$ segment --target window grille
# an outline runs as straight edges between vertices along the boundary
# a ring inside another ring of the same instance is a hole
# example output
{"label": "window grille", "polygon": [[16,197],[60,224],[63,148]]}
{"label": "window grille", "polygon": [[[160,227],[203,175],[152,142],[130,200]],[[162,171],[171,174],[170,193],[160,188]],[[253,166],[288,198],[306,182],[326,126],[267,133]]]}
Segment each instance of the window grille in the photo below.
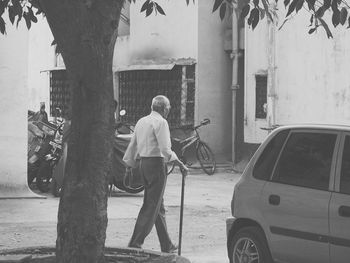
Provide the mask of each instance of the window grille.
{"label": "window grille", "polygon": [[62,116],[63,118],[67,118],[71,97],[67,75],[66,70],[52,70],[54,71],[50,71],[50,116],[57,117],[56,114],[56,108],[60,108],[62,112]]}
{"label": "window grille", "polygon": [[267,75],[257,75],[255,76],[256,82],[256,110],[255,117],[258,119],[266,119],[267,114],[266,110],[267,102]]}
{"label": "window grille", "polygon": [[171,110],[168,117],[169,127],[174,128],[186,125],[194,124],[194,104],[195,84],[194,77],[195,65],[190,66],[176,66],[171,70],[139,70],[119,72],[119,109],[125,109],[127,114],[122,117],[123,121],[134,124],[142,117],[150,113],[151,99],[157,95],[164,95],[168,97],[171,103]]}

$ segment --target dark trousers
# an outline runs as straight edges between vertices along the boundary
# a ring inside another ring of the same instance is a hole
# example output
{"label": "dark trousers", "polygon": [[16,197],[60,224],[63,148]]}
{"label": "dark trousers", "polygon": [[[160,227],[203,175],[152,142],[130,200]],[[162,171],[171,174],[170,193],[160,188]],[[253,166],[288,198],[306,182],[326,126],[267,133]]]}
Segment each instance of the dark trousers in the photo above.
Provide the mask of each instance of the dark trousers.
{"label": "dark trousers", "polygon": [[162,157],[149,157],[147,158],[141,158],[140,167],[140,172],[143,179],[145,188],[143,204],[138,216],[135,226],[133,234],[129,243],[129,247],[141,248],[147,235],[151,232],[153,225],[155,225],[162,252],[168,252],[172,245],[172,243],[167,231],[167,227],[165,217],[165,211],[163,199],[163,196],[166,184],[166,180],[165,165]]}

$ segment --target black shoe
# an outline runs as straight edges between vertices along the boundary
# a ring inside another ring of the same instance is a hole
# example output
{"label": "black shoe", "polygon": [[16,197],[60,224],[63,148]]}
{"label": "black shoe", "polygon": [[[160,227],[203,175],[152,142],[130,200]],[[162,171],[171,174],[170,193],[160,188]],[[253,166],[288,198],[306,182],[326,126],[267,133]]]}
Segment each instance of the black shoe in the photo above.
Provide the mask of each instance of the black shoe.
{"label": "black shoe", "polygon": [[171,247],[169,248],[170,249],[164,252],[168,253],[176,253],[177,249],[178,251],[178,246],[176,245],[171,245]]}

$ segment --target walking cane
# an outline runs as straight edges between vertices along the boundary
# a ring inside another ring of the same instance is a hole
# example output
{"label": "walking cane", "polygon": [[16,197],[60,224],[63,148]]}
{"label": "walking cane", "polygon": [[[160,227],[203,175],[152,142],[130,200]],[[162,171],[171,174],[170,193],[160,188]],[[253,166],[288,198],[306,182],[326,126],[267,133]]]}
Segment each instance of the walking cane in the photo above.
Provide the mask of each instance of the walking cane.
{"label": "walking cane", "polygon": [[183,169],[179,169],[181,170],[182,178],[181,198],[180,215],[179,232],[178,252],[179,257],[181,254],[182,236],[183,218],[184,202],[184,198],[185,182],[185,178],[187,174],[187,171]]}

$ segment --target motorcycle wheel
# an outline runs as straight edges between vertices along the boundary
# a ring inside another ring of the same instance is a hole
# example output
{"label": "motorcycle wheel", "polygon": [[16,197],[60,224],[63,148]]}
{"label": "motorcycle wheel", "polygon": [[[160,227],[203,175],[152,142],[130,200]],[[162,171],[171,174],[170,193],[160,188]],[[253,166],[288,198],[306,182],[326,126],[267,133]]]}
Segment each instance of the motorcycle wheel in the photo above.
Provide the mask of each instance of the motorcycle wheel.
{"label": "motorcycle wheel", "polygon": [[51,193],[52,193],[54,197],[60,197],[62,188],[60,187],[59,186],[57,180],[54,178],[52,178],[51,185]]}
{"label": "motorcycle wheel", "polygon": [[50,188],[50,184],[52,177],[52,166],[51,168],[50,162],[44,161],[40,166],[38,172],[36,180],[37,186],[40,191],[44,193],[45,193],[49,192]]}
{"label": "motorcycle wheel", "polygon": [[34,178],[35,178],[38,171],[38,167],[37,163],[31,164],[32,163],[28,163],[27,170],[27,182],[29,187],[33,182]]}
{"label": "motorcycle wheel", "polygon": [[119,189],[128,193],[130,193],[134,194],[142,192],[144,190],[144,186],[140,186],[136,188],[133,188],[126,186],[124,180],[120,181],[119,181],[114,178],[113,180],[113,184]]}

